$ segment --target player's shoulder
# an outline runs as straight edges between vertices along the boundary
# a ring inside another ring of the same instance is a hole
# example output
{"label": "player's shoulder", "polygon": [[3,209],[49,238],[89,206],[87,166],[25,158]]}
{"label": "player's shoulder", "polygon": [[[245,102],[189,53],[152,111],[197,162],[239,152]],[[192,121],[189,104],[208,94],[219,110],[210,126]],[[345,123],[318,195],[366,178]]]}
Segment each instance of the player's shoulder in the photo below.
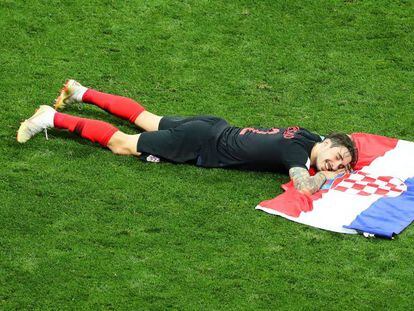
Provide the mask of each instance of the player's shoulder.
{"label": "player's shoulder", "polygon": [[315,132],[311,131],[306,128],[301,127],[300,130],[299,134],[302,136],[311,140],[317,141],[321,141],[323,138],[324,137]]}

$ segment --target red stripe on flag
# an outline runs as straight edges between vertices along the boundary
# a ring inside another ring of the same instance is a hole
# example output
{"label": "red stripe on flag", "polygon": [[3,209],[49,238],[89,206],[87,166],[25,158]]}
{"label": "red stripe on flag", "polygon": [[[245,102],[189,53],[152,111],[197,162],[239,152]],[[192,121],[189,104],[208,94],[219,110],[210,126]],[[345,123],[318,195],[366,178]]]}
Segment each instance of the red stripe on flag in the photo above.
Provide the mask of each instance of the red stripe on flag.
{"label": "red stripe on flag", "polygon": [[261,202],[259,205],[262,207],[272,209],[276,211],[292,217],[298,217],[303,212],[310,212],[313,208],[312,199],[308,196],[294,189],[290,189],[273,199]]}
{"label": "red stripe on flag", "polygon": [[359,156],[358,161],[354,169],[358,170],[365,166],[369,165],[372,161],[379,157],[384,155],[388,151],[392,150],[396,147],[398,140],[396,139],[371,134],[361,133],[352,133],[351,137],[355,143],[358,150]]}

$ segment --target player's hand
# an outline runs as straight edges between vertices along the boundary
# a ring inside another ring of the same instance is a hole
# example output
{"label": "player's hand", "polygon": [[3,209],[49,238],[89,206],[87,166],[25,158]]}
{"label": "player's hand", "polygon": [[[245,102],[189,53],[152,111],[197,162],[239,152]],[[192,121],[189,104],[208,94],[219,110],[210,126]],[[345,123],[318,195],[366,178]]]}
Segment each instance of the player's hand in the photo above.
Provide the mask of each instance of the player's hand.
{"label": "player's hand", "polygon": [[334,171],[321,171],[319,172],[323,173],[327,180],[328,179],[333,179],[337,177],[337,176],[347,172],[347,169],[345,168]]}

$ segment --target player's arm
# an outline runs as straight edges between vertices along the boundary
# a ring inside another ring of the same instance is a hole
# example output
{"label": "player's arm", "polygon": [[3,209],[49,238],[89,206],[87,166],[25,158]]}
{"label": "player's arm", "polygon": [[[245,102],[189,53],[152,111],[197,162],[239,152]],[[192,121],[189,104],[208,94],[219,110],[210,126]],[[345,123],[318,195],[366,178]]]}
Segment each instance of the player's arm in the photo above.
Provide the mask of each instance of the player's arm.
{"label": "player's arm", "polygon": [[295,188],[301,192],[307,194],[312,194],[319,190],[326,181],[327,179],[323,172],[317,172],[314,176],[310,176],[310,175],[307,169],[300,167],[292,167],[289,171],[289,175],[294,184]]}

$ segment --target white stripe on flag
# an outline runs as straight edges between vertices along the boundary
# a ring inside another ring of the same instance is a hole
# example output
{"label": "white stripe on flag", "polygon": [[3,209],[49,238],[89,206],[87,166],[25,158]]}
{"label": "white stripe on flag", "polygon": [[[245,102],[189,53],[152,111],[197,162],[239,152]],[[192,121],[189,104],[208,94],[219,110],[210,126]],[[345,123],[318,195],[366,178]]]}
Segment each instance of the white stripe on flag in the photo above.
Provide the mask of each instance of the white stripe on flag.
{"label": "white stripe on flag", "polygon": [[409,141],[399,140],[396,147],[394,149],[387,152],[381,157],[379,157],[373,161],[370,165],[363,168],[362,169],[364,172],[379,176],[390,176],[398,178],[403,181],[414,176],[414,143]]}

